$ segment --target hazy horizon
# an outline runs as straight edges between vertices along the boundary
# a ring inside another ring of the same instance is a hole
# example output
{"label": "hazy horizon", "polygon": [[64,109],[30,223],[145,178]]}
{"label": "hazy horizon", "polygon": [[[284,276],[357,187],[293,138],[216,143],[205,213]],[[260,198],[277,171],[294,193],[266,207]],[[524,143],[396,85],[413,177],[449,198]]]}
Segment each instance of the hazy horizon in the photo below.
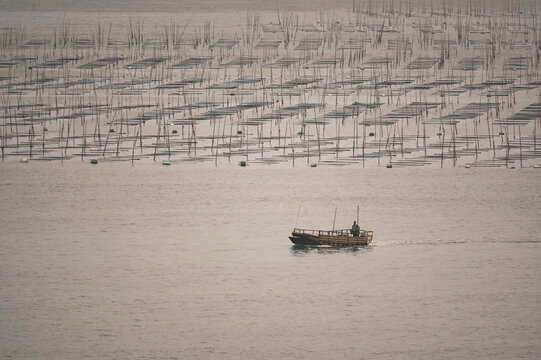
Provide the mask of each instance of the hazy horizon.
{"label": "hazy horizon", "polygon": [[71,0],[5,0],[0,3],[0,11],[91,12],[171,12],[202,11],[274,11],[278,8],[282,11],[308,11],[331,10],[345,10],[352,9],[354,3],[381,8],[382,5],[393,6],[397,9],[408,4],[414,7],[437,8],[443,4],[447,6],[461,6],[464,10],[470,6],[478,8],[505,10],[510,7],[516,7],[519,3],[526,14],[532,6],[538,8],[540,4],[527,0],[512,1],[508,0],[454,0],[450,1],[442,0],[388,0],[384,1],[364,0],[298,0],[294,1],[276,0],[158,0],[154,1],[138,0],[97,0],[93,1]]}

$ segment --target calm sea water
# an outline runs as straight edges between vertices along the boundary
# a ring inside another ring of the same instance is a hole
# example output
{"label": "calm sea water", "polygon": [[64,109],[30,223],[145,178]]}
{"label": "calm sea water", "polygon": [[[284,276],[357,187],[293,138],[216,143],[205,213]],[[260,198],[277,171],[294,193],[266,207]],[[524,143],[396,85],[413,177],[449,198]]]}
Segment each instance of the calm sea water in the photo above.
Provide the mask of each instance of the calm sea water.
{"label": "calm sea water", "polygon": [[[20,164],[12,161],[0,163],[0,196],[2,203],[0,226],[0,357],[18,359],[132,359],[136,358],[233,359],[392,359],[415,358],[538,359],[541,355],[541,298],[540,171],[533,169],[364,169],[354,165],[341,168],[273,166],[219,167],[203,164],[175,164],[170,167],[151,164],[99,163],[96,167],[82,162]],[[331,229],[335,207],[337,211],[336,228],[349,227],[356,216],[357,203],[361,205],[360,225],[375,231],[374,244],[358,250],[296,249],[287,238],[298,219],[299,227]]]}

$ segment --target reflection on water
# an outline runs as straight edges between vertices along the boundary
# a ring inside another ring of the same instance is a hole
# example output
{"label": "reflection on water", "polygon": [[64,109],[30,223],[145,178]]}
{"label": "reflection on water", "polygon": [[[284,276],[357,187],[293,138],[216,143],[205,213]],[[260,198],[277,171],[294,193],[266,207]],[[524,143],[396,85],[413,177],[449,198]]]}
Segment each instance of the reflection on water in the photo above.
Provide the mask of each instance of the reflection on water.
{"label": "reflection on water", "polygon": [[296,245],[292,245],[290,249],[291,254],[297,256],[303,256],[311,254],[324,254],[322,255],[339,253],[352,254],[356,255],[363,253],[370,252],[373,250],[373,246],[369,245],[364,246],[344,247],[318,246],[310,246]]}

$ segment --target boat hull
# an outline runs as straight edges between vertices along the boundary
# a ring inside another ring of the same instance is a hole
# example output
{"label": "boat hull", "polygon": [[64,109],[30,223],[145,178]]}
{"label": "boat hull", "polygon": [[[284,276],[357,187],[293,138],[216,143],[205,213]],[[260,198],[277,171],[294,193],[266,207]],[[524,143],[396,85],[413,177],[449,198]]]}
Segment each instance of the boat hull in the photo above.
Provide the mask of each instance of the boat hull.
{"label": "boat hull", "polygon": [[368,234],[364,236],[360,236],[356,237],[343,235],[322,235],[310,234],[299,232],[293,232],[289,238],[293,244],[301,246],[333,246],[337,247],[346,246],[361,246],[368,245],[372,240],[373,234]]}

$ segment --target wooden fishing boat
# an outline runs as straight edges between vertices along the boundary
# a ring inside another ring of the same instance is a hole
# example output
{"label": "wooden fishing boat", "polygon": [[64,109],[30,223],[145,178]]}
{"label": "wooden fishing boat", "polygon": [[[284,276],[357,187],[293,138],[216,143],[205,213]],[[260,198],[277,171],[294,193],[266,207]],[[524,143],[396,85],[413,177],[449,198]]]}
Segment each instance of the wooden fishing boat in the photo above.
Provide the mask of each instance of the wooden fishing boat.
{"label": "wooden fishing boat", "polygon": [[331,231],[323,230],[313,230],[294,228],[292,234],[289,238],[295,245],[308,246],[335,246],[339,247],[344,246],[360,246],[367,245],[373,240],[373,231],[364,230],[360,230],[359,236],[353,236],[350,229],[335,230]]}

